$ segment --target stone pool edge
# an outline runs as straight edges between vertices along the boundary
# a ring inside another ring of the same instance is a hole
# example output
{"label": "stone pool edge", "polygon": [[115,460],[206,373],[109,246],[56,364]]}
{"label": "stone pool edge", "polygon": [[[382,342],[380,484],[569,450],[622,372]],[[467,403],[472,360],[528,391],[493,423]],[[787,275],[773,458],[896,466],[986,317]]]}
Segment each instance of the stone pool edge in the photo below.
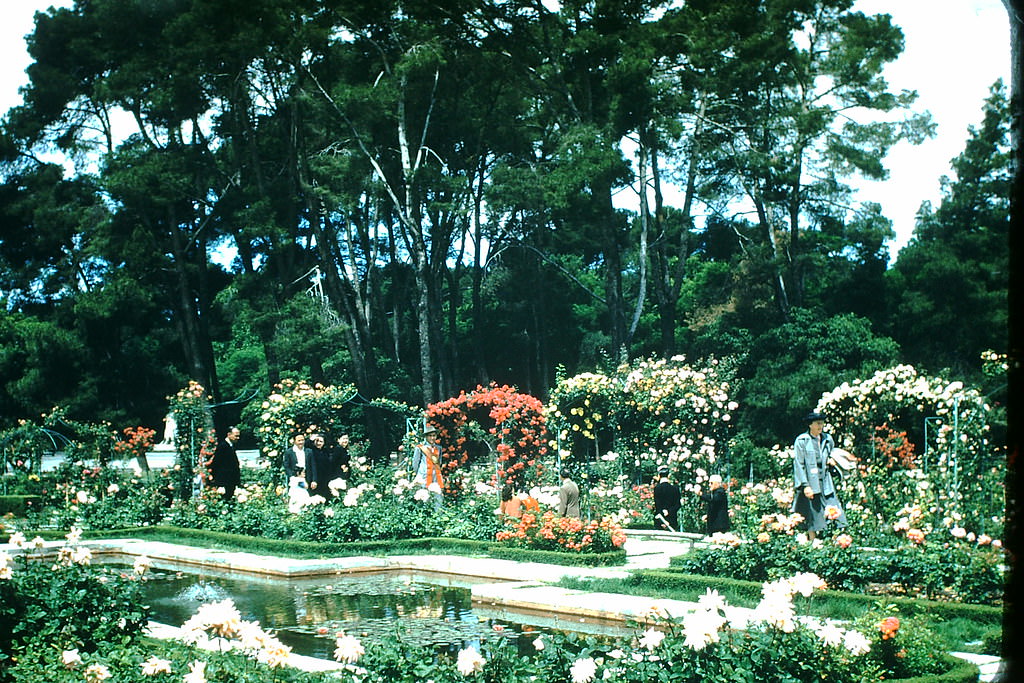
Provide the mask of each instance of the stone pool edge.
{"label": "stone pool edge", "polygon": [[[315,559],[283,558],[239,551],[199,548],[165,542],[136,539],[91,539],[78,542],[98,557],[122,555],[133,557],[144,555],[153,560],[205,568],[287,578],[297,578],[370,572],[411,571],[492,580],[471,587],[473,603],[527,612],[570,615],[577,621],[589,619],[609,623],[644,622],[654,608],[663,616],[680,618],[697,607],[695,602],[567,589],[549,585],[567,577],[624,577],[630,574],[626,567],[574,567],[488,558],[451,555],[413,555],[378,557],[362,556]],[[974,662],[982,671],[981,681],[995,681],[1000,667],[999,657],[953,652],[954,656]],[[294,654],[296,668],[311,671],[323,671],[341,668],[337,662]],[[150,622],[150,635],[159,638],[173,638],[177,633],[176,627]],[[67,545],[63,540],[45,543],[42,553]],[[737,615],[750,611],[736,607]]]}

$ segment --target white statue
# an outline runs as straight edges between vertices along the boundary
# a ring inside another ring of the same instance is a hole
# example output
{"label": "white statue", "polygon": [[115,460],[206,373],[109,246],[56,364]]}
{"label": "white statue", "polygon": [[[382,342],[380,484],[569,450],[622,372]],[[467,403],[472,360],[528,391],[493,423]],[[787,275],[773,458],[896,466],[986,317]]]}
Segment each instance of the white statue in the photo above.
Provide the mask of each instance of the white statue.
{"label": "white statue", "polygon": [[169,451],[174,450],[175,446],[176,426],[176,422],[173,412],[169,412],[164,419],[164,431],[162,441],[158,444],[154,446],[154,451]]}

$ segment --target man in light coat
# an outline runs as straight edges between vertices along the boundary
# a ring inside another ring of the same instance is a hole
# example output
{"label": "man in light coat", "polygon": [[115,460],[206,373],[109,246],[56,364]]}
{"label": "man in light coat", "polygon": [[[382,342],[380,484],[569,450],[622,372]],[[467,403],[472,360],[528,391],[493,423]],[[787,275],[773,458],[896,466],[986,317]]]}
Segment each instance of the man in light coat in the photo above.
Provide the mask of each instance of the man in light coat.
{"label": "man in light coat", "polygon": [[803,526],[810,540],[814,539],[818,532],[826,528],[829,521],[835,521],[840,528],[846,525],[845,515],[836,493],[836,486],[829,468],[835,464],[830,458],[830,454],[835,445],[832,435],[824,432],[825,415],[813,411],[804,418],[809,429],[795,439],[793,459],[794,497],[792,510],[804,516]]}

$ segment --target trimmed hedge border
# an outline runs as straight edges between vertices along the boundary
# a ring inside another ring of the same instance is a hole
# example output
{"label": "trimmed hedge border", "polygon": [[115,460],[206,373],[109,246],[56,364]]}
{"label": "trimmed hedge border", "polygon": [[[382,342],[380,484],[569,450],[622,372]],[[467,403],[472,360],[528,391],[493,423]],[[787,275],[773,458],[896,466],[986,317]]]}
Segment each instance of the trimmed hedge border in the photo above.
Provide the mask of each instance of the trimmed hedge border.
{"label": "trimmed hedge border", "polygon": [[[83,531],[83,538],[98,539],[131,537],[172,542],[194,541],[201,546],[301,558],[345,557],[373,553],[392,555],[407,553],[411,554],[429,552],[455,554],[484,555],[500,559],[573,566],[601,566],[626,564],[626,554],[624,550],[607,553],[567,553],[506,547],[486,541],[433,537],[379,541],[356,541],[344,543],[330,543],[269,539],[221,532],[166,526],[150,526],[133,528]],[[47,540],[59,540],[67,534],[63,531],[43,530],[36,534]]]}
{"label": "trimmed hedge border", "polygon": [[41,496],[37,495],[0,495],[0,515],[12,514],[16,517],[25,517],[29,505],[34,505],[38,508],[41,503]]}
{"label": "trimmed hedge border", "polygon": [[[884,601],[897,605],[906,615],[939,616],[946,619],[963,618],[983,623],[1001,624],[1003,617],[1003,609],[998,607],[949,602],[944,602],[898,596],[872,596],[842,591],[825,590],[817,592],[811,597],[812,601],[839,598],[850,601],[869,603]],[[637,584],[660,588],[668,587],[701,591],[707,588],[722,588],[757,601],[761,596],[762,583],[737,579],[705,576],[662,570],[638,570],[632,574]]]}
{"label": "trimmed hedge border", "polygon": [[85,531],[82,537],[96,539],[131,537],[182,543],[194,541],[201,546],[299,558],[313,558],[344,557],[370,553],[399,554],[404,552],[455,551],[471,554],[484,554],[491,542],[459,539],[430,537],[413,539],[399,539],[383,541],[358,541],[343,543],[334,543],[269,539],[222,532],[167,526],[153,526],[121,529]]}
{"label": "trimmed hedge border", "polygon": [[980,669],[971,662],[946,654],[942,658],[951,668],[943,674],[934,674],[916,677],[899,679],[889,679],[894,683],[977,683],[980,676]]}
{"label": "trimmed hedge border", "polygon": [[605,553],[564,553],[556,551],[552,551],[512,548],[496,545],[490,545],[487,550],[489,556],[500,559],[506,559],[527,562],[534,562],[567,566],[598,566],[625,565],[627,557],[625,550],[621,550]]}

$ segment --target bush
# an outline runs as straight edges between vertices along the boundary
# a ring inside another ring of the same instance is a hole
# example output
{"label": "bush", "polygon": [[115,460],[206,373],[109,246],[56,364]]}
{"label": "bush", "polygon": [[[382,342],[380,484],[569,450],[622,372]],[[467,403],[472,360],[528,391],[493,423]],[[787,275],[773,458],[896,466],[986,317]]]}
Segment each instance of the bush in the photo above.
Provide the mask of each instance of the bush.
{"label": "bush", "polygon": [[586,522],[580,519],[568,517],[556,517],[555,512],[549,511],[540,516],[527,512],[520,519],[509,521],[504,530],[497,532],[495,539],[512,547],[540,550],[582,553],[606,553],[622,547],[627,539],[620,526],[608,518]]}
{"label": "bush", "polygon": [[37,509],[41,503],[41,497],[38,495],[5,495],[0,497],[0,516],[9,514],[15,517],[25,517],[30,510]]}
{"label": "bush", "polygon": [[765,581],[802,571],[809,571],[819,575],[833,588],[850,591],[864,591],[870,586],[881,588],[894,584],[907,593],[919,592],[930,599],[939,597],[980,604],[998,604],[1002,596],[1004,581],[1001,553],[996,550],[949,544],[943,547],[905,546],[893,552],[882,550],[868,551],[851,546],[843,548],[834,543],[802,544],[785,535],[773,535],[765,541],[695,548],[684,556],[672,558],[670,566],[686,573],[736,578],[755,581]]}
{"label": "bush", "polygon": [[858,620],[858,627],[871,636],[872,646],[867,656],[876,663],[887,679],[899,679],[922,674],[929,675],[943,672],[947,667],[941,642],[930,629],[917,618],[900,616],[894,604],[883,609],[871,611]]}
{"label": "bush", "polygon": [[131,643],[140,636],[148,621],[148,611],[143,605],[136,576],[90,567],[91,552],[84,548],[68,545],[61,549],[55,563],[52,554],[25,551],[14,559],[12,567],[5,562],[0,572],[9,571],[9,579],[0,582],[0,659],[15,659],[37,649],[63,648],[94,652],[104,643]]}
{"label": "bush", "polygon": [[497,558],[513,560],[523,562],[533,562],[572,566],[604,566],[623,565],[626,561],[626,554],[623,550],[601,553],[572,553],[504,547],[499,545],[492,545],[487,548],[488,555]]}

